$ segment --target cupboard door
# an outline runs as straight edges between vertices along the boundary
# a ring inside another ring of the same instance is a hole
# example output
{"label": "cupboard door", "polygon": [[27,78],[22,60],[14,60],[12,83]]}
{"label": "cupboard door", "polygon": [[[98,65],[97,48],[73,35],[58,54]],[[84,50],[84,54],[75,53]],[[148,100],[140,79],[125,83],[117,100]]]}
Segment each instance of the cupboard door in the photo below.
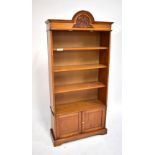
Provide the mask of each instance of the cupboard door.
{"label": "cupboard door", "polygon": [[105,128],[105,109],[95,109],[93,110],[82,112],[82,132],[87,132],[100,129],[103,128]]}
{"label": "cupboard door", "polygon": [[55,138],[62,138],[67,137],[78,134],[81,132],[81,113],[77,113],[79,112],[75,113],[74,113],[62,115],[57,116],[57,123],[56,121],[57,127],[57,137]]}

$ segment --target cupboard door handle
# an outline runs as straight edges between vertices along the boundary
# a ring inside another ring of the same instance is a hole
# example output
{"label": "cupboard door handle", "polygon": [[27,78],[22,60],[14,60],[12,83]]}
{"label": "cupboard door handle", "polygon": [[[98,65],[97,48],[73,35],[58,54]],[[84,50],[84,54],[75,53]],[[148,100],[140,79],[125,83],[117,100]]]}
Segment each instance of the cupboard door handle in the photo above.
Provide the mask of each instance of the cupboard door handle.
{"label": "cupboard door handle", "polygon": [[86,124],[84,123],[86,122],[82,122],[82,125]]}

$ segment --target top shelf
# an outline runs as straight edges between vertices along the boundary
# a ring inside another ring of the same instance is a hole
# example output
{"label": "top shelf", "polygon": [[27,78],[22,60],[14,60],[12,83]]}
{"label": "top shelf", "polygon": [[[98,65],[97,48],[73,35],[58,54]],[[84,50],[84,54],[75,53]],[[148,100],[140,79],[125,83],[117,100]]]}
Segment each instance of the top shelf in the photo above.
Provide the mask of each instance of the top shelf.
{"label": "top shelf", "polygon": [[71,47],[66,47],[64,48],[54,48],[54,51],[82,51],[87,50],[85,51],[90,50],[101,50],[108,49],[108,47],[75,47],[69,48]]}

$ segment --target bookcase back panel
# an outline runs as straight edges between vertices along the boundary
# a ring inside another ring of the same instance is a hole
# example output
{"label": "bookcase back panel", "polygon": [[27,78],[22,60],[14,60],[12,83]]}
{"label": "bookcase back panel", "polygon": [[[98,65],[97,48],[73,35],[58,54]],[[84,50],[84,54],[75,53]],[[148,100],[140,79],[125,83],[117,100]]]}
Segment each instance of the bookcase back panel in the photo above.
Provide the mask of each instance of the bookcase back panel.
{"label": "bookcase back panel", "polygon": [[95,47],[100,45],[100,32],[96,32],[84,31],[83,32],[77,31],[53,31],[53,38],[54,48],[72,47]]}
{"label": "bookcase back panel", "polygon": [[87,82],[91,82],[98,81],[98,70],[96,69],[94,70],[78,71],[67,72],[55,73],[54,78],[55,82],[55,86],[63,85],[72,84],[83,83]]}
{"label": "bookcase back panel", "polygon": [[98,64],[99,62],[99,52],[97,51],[55,51],[54,54],[54,65],[57,66],[73,65],[78,65],[93,64]]}
{"label": "bookcase back panel", "polygon": [[91,90],[87,90],[72,92],[64,93],[56,94],[55,96],[55,100],[57,105],[59,104],[63,104],[75,102],[82,101],[86,100],[97,99],[98,95],[96,94],[98,93],[97,89],[93,89]]}

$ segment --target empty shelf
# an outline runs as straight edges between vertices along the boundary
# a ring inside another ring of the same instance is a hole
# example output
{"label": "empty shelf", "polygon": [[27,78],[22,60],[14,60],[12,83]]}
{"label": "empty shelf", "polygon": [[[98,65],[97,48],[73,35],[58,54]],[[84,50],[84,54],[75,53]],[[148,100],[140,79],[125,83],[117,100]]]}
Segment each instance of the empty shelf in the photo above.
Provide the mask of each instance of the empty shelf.
{"label": "empty shelf", "polygon": [[54,68],[54,72],[58,72],[71,71],[85,70],[94,69],[103,68],[107,68],[107,66],[100,64],[90,64],[86,65],[74,65],[70,66],[72,65],[68,66],[55,66]]}
{"label": "empty shelf", "polygon": [[73,48],[69,47],[68,48],[66,47],[64,48],[54,48],[54,51],[75,51],[73,50],[77,51],[81,51],[82,49],[82,51],[87,50],[95,50],[108,49],[108,47],[71,47]]}
{"label": "empty shelf", "polygon": [[105,85],[103,83],[99,82],[90,82],[86,83],[82,83],[76,84],[72,84],[60,86],[56,86],[55,89],[55,93],[61,93],[74,91],[85,90],[99,88],[105,87]]}
{"label": "empty shelf", "polygon": [[104,108],[106,107],[101,101],[96,99],[97,100],[92,100],[80,101],[71,103],[61,104],[57,105],[56,108],[56,114],[62,114],[74,112],[78,112],[87,110],[92,109],[100,108]]}

